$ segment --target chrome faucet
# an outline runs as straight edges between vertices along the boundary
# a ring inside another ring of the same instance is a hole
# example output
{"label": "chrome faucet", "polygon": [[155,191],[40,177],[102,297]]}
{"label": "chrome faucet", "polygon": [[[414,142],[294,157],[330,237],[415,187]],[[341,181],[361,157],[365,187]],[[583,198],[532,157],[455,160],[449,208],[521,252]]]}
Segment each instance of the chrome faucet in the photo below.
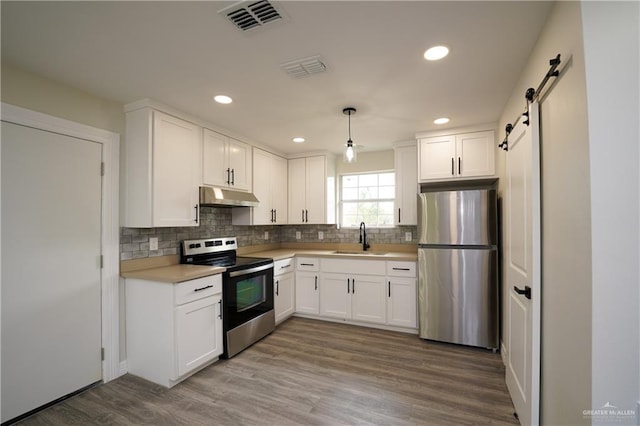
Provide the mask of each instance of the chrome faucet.
{"label": "chrome faucet", "polygon": [[363,247],[363,251],[366,251],[371,246],[367,243],[366,232],[366,226],[364,222],[360,222],[360,233],[359,242],[362,243]]}

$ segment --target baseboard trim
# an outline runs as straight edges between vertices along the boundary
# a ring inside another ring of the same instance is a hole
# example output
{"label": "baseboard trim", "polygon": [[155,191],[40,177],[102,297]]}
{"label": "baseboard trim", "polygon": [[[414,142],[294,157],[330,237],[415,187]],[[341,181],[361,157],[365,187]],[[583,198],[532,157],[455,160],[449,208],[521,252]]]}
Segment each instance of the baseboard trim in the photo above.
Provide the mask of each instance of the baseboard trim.
{"label": "baseboard trim", "polygon": [[503,341],[502,341],[500,346],[501,348],[501,355],[502,361],[505,366],[507,365],[507,352],[506,347]]}
{"label": "baseboard trim", "polygon": [[371,323],[362,322],[347,320],[343,320],[335,318],[330,318],[317,315],[300,313],[294,313],[293,316],[296,317],[311,319],[344,324],[378,329],[390,331],[394,331],[399,332],[418,335],[419,332],[417,328],[408,328]]}

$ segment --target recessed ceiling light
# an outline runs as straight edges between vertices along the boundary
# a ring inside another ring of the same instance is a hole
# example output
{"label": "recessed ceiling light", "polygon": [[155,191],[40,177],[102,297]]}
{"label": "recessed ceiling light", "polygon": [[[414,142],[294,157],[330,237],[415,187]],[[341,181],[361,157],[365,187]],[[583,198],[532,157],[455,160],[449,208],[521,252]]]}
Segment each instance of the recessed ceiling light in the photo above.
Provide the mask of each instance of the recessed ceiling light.
{"label": "recessed ceiling light", "polygon": [[230,96],[222,95],[216,95],[214,98],[215,101],[222,104],[229,104],[232,102],[232,98],[228,97]]}
{"label": "recessed ceiling light", "polygon": [[301,137],[295,137],[291,140],[296,143],[300,143],[305,142],[305,139]]}
{"label": "recessed ceiling light", "polygon": [[435,125],[436,124],[439,125],[448,123],[450,120],[450,119],[446,117],[441,117],[443,118],[438,118],[433,121]]}
{"label": "recessed ceiling light", "polygon": [[432,61],[439,60],[447,56],[449,52],[448,48],[444,46],[436,46],[429,48],[424,54],[424,59]]}

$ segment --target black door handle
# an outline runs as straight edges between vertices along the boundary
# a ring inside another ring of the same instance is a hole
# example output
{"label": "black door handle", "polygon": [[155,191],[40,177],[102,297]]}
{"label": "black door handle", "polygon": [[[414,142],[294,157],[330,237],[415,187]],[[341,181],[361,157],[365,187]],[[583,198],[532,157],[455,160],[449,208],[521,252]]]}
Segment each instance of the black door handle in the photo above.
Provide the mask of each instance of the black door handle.
{"label": "black door handle", "polygon": [[349,295],[350,292],[350,279],[347,279],[347,291]]}
{"label": "black door handle", "polygon": [[235,186],[235,173],[234,169],[231,169],[231,185]]}
{"label": "black door handle", "polygon": [[319,277],[315,276],[315,290],[319,289],[318,288],[318,278]]}
{"label": "black door handle", "polygon": [[525,286],[524,290],[520,289],[516,286],[513,287],[513,288],[517,294],[524,295],[527,299],[531,299],[531,287],[527,286]]}

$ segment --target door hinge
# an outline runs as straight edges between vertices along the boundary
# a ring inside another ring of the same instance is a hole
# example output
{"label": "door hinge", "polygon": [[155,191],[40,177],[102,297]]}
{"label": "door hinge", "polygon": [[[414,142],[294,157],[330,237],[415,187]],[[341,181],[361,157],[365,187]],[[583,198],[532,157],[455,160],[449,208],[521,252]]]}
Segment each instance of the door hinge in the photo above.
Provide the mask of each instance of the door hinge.
{"label": "door hinge", "polygon": [[101,360],[104,361],[105,359],[105,350],[102,346],[101,351]]}
{"label": "door hinge", "polygon": [[103,162],[101,162],[101,169],[100,167],[101,176],[104,176],[105,174],[105,163]]}

